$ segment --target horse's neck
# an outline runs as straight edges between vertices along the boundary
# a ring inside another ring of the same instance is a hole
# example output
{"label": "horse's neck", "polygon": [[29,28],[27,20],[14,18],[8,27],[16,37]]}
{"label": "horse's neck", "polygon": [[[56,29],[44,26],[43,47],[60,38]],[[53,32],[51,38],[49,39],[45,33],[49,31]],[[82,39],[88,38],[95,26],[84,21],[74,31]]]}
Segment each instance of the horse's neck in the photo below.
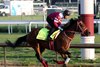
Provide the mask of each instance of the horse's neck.
{"label": "horse's neck", "polygon": [[75,32],[73,31],[68,31],[64,32],[65,36],[69,39],[72,40],[74,38]]}
{"label": "horse's neck", "polygon": [[[57,44],[60,44],[61,46],[60,46],[62,49],[64,49],[64,50],[68,50],[70,46],[70,44],[73,38],[74,38],[74,35],[75,33],[72,33],[72,32],[61,32],[60,35],[58,37],[56,42],[58,41],[58,43]],[[59,41],[62,41],[59,43]],[[61,44],[62,44],[62,45]]]}

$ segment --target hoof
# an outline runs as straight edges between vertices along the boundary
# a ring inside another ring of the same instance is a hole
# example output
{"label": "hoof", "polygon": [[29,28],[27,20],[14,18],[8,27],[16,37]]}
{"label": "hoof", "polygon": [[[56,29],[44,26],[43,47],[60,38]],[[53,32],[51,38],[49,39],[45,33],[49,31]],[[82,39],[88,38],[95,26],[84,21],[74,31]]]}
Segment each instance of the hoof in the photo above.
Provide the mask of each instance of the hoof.
{"label": "hoof", "polygon": [[58,64],[64,64],[64,61],[62,61],[52,60]]}
{"label": "hoof", "polygon": [[63,64],[63,67],[67,67],[67,65],[65,64]]}
{"label": "hoof", "polygon": [[67,58],[65,62],[66,66],[70,60],[70,58]]}

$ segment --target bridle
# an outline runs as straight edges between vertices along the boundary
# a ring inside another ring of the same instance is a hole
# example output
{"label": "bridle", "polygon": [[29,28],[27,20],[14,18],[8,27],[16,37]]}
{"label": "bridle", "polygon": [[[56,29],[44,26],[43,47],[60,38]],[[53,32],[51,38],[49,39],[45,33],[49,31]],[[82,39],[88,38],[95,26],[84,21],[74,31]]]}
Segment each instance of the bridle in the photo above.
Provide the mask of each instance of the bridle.
{"label": "bridle", "polygon": [[76,30],[78,30],[78,26],[80,28],[81,32],[81,34],[85,34],[83,33],[88,29],[86,27],[82,28],[81,24],[82,26],[82,21],[77,21],[77,26]]}
{"label": "bridle", "polygon": [[[83,24],[81,20],[77,20],[76,23],[77,21],[75,30],[74,32],[74,30],[72,31],[70,30],[64,31],[68,33],[68,32],[72,34],[75,34],[75,32],[76,31],[79,31],[79,28],[82,35],[85,35],[85,32],[87,29],[84,24]],[[72,37],[68,37],[70,36],[66,35],[68,39],[72,40],[74,38]],[[83,27],[82,28],[82,26],[83,26]],[[65,34],[65,33],[64,32],[64,34]]]}

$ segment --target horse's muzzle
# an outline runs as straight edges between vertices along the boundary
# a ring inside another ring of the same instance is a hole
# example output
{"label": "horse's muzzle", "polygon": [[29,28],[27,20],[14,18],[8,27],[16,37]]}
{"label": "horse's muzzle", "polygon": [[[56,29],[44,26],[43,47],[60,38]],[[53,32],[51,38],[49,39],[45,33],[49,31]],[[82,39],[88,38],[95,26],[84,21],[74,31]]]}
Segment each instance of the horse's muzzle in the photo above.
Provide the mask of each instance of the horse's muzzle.
{"label": "horse's muzzle", "polygon": [[91,33],[87,30],[85,31],[83,31],[85,32],[80,35],[84,36],[89,36]]}

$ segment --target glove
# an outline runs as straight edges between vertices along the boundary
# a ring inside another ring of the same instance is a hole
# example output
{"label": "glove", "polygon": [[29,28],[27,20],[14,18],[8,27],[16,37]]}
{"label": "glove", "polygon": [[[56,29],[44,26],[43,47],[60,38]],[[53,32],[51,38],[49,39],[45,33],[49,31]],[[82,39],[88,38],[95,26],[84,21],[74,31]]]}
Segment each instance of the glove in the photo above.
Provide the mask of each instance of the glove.
{"label": "glove", "polygon": [[63,31],[63,28],[59,27],[57,28],[61,31]]}

